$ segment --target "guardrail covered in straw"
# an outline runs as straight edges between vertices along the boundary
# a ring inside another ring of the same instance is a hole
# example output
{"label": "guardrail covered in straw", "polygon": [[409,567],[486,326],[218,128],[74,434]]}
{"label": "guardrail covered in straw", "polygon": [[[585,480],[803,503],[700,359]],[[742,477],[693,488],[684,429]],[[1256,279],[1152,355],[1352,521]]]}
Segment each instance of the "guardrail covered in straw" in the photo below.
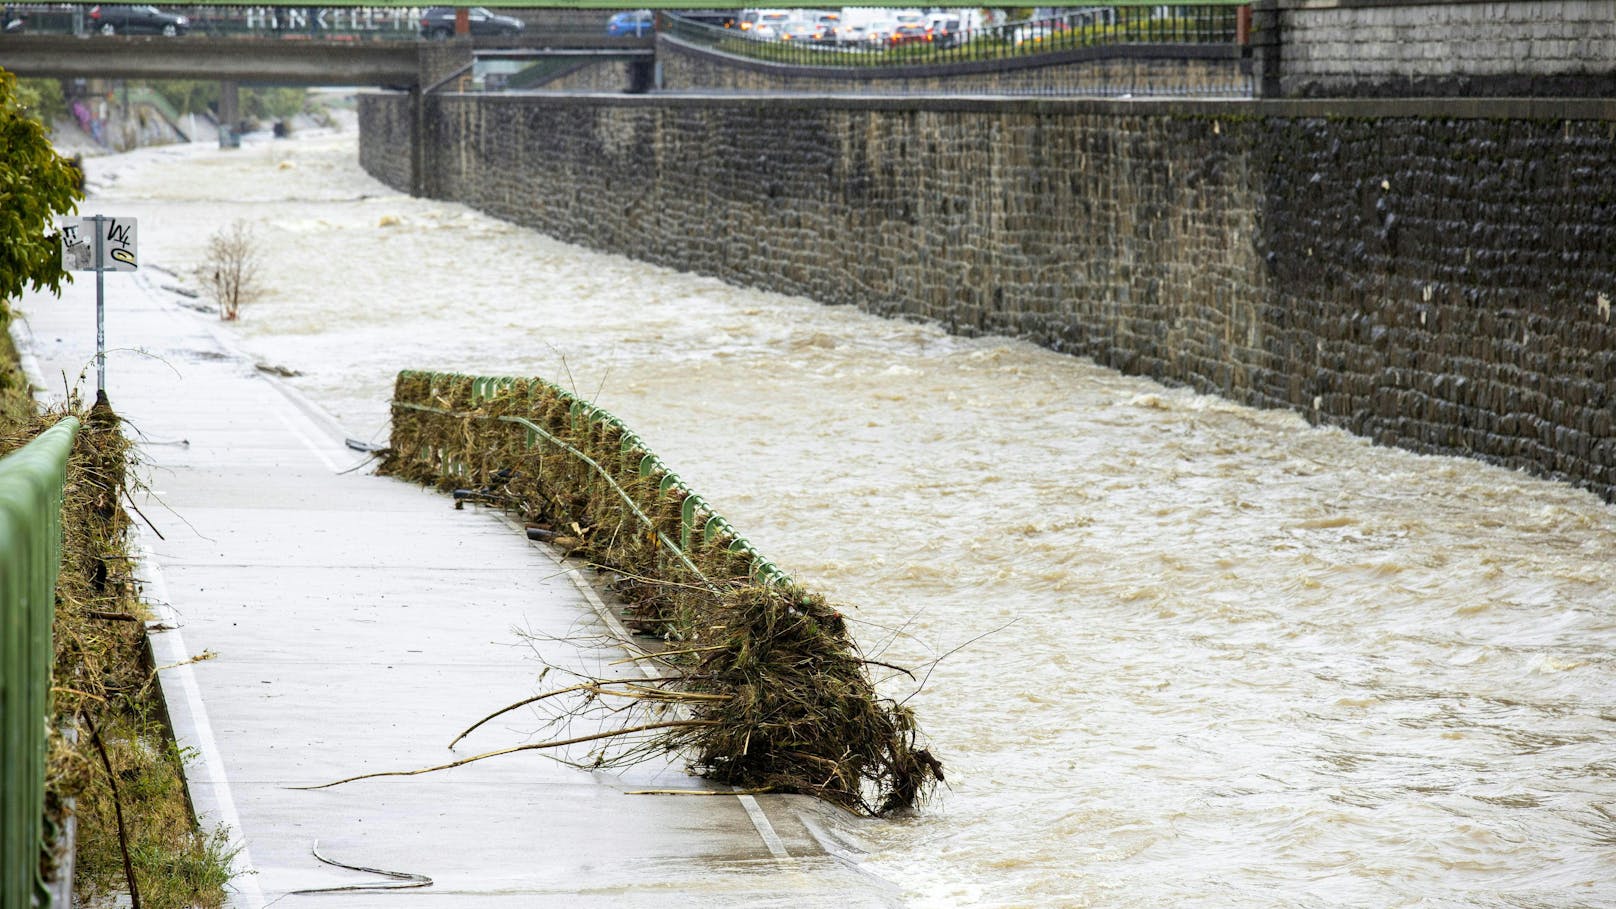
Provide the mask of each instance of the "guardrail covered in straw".
{"label": "guardrail covered in straw", "polygon": [[0,459],[0,906],[15,907],[51,904],[41,881],[41,860],[45,847],[45,782],[53,650],[52,639],[56,580],[60,569],[62,537],[61,513],[67,464],[79,423],[67,417],[20,449]]}
{"label": "guardrail covered in straw", "polygon": [[749,789],[808,793],[867,814],[884,814],[911,808],[941,776],[941,766],[919,742],[914,716],[909,708],[878,696],[841,614],[765,558],[613,415],[547,381],[405,371],[394,388],[392,441],[381,470],[514,511],[534,523],[533,532],[608,572],[632,630],[664,638],[670,700],[681,702],[690,718],[669,727],[650,747],[639,742],[627,762],[672,749],[688,755],[695,769],[712,778]]}

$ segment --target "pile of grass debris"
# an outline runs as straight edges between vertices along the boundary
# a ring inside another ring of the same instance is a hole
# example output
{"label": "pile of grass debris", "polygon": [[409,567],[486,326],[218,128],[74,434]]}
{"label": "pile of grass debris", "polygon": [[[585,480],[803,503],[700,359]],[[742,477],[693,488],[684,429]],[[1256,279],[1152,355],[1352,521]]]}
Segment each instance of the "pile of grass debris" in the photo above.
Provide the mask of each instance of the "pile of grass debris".
{"label": "pile of grass debris", "polygon": [[704,776],[750,790],[811,794],[859,813],[885,815],[913,808],[942,776],[941,764],[920,744],[915,718],[909,708],[877,695],[868,668],[838,611],[798,585],[763,557],[612,415],[541,379],[489,379],[404,371],[395,386],[391,443],[381,471],[511,510],[530,522],[529,535],[551,541],[610,575],[632,629],[667,641],[657,660],[669,671],[651,679],[593,680],[569,688],[632,707],[616,712],[625,744],[598,752],[594,765],[627,763],[676,749]]}
{"label": "pile of grass debris", "polygon": [[[76,818],[75,904],[129,891],[128,877],[132,872],[143,906],[155,909],[222,906],[231,856],[223,833],[197,831],[182,776],[182,757],[168,733],[145,638],[146,611],[140,601],[127,544],[129,517],[119,502],[125,494],[130,448],[113,411],[104,404],[87,410],[75,404],[62,410],[18,419],[19,409],[0,423],[0,456],[20,447],[70,413],[82,422],[70,457],[64,489],[62,567],[57,581],[53,636],[52,708],[55,715],[47,767],[47,816],[52,825],[62,830],[70,813]],[[50,864],[61,868],[67,858],[58,854]]]}

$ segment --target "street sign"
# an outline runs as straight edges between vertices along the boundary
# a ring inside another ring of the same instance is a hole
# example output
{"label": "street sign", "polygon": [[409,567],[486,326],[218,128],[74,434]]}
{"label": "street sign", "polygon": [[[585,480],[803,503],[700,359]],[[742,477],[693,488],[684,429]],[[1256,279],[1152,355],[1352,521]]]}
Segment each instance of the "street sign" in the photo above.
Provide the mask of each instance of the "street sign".
{"label": "street sign", "polygon": [[61,225],[64,270],[96,272],[97,368],[98,403],[105,399],[105,306],[104,275],[105,271],[134,271],[138,269],[136,219],[95,215],[88,217],[68,220]]}
{"label": "street sign", "polygon": [[[132,218],[98,216],[66,220],[62,225],[63,255],[63,269],[75,271],[134,271],[138,269],[137,220]],[[100,255],[99,268],[97,262],[98,234]]]}

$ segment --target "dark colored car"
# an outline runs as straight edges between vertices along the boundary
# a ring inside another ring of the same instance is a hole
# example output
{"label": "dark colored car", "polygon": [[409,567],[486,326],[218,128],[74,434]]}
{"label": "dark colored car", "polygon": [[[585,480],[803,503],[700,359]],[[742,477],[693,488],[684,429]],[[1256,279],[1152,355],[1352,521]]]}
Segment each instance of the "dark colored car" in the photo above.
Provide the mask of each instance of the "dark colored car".
{"label": "dark colored car", "polygon": [[[467,9],[470,34],[474,37],[501,36],[507,37],[517,35],[525,29],[525,24],[522,20],[494,13],[486,8],[478,7]],[[420,20],[420,34],[424,37],[439,39],[449,38],[455,34],[456,9],[452,7],[432,7],[425,10]]]}
{"label": "dark colored car", "polygon": [[616,13],[609,18],[606,30],[607,35],[613,37],[637,37],[651,35],[654,30],[653,13],[649,10],[635,10]]}
{"label": "dark colored car", "polygon": [[958,47],[962,42],[961,29],[961,21],[957,18],[934,19],[931,29],[931,39],[936,47],[943,49]]}
{"label": "dark colored car", "polygon": [[736,25],[740,10],[731,8],[729,9],[694,9],[673,11],[672,15],[684,20],[698,23],[714,27],[731,28]]}
{"label": "dark colored car", "polygon": [[149,34],[169,36],[185,35],[189,30],[190,22],[186,16],[159,11],[155,6],[143,5],[98,5],[91,8],[87,15],[91,29],[105,35],[122,34]]}

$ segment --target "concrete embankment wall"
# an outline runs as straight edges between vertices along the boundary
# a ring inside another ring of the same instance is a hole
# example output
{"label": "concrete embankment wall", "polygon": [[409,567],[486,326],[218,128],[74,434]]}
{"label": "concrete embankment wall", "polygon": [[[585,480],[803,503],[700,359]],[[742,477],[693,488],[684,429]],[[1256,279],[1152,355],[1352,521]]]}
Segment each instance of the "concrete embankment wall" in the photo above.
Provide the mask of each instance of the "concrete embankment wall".
{"label": "concrete embankment wall", "polygon": [[[1616,101],[1167,102],[716,97],[533,97],[452,95],[428,98],[421,127],[423,190],[581,244],[757,287],[941,322],[956,331],[1015,334],[1116,367],[1260,406],[1293,408],[1313,420],[1418,451],[1468,455],[1568,480],[1616,500],[1616,323]],[[410,187],[411,101],[381,94],[363,100],[361,158],[368,171],[401,190]]]}

